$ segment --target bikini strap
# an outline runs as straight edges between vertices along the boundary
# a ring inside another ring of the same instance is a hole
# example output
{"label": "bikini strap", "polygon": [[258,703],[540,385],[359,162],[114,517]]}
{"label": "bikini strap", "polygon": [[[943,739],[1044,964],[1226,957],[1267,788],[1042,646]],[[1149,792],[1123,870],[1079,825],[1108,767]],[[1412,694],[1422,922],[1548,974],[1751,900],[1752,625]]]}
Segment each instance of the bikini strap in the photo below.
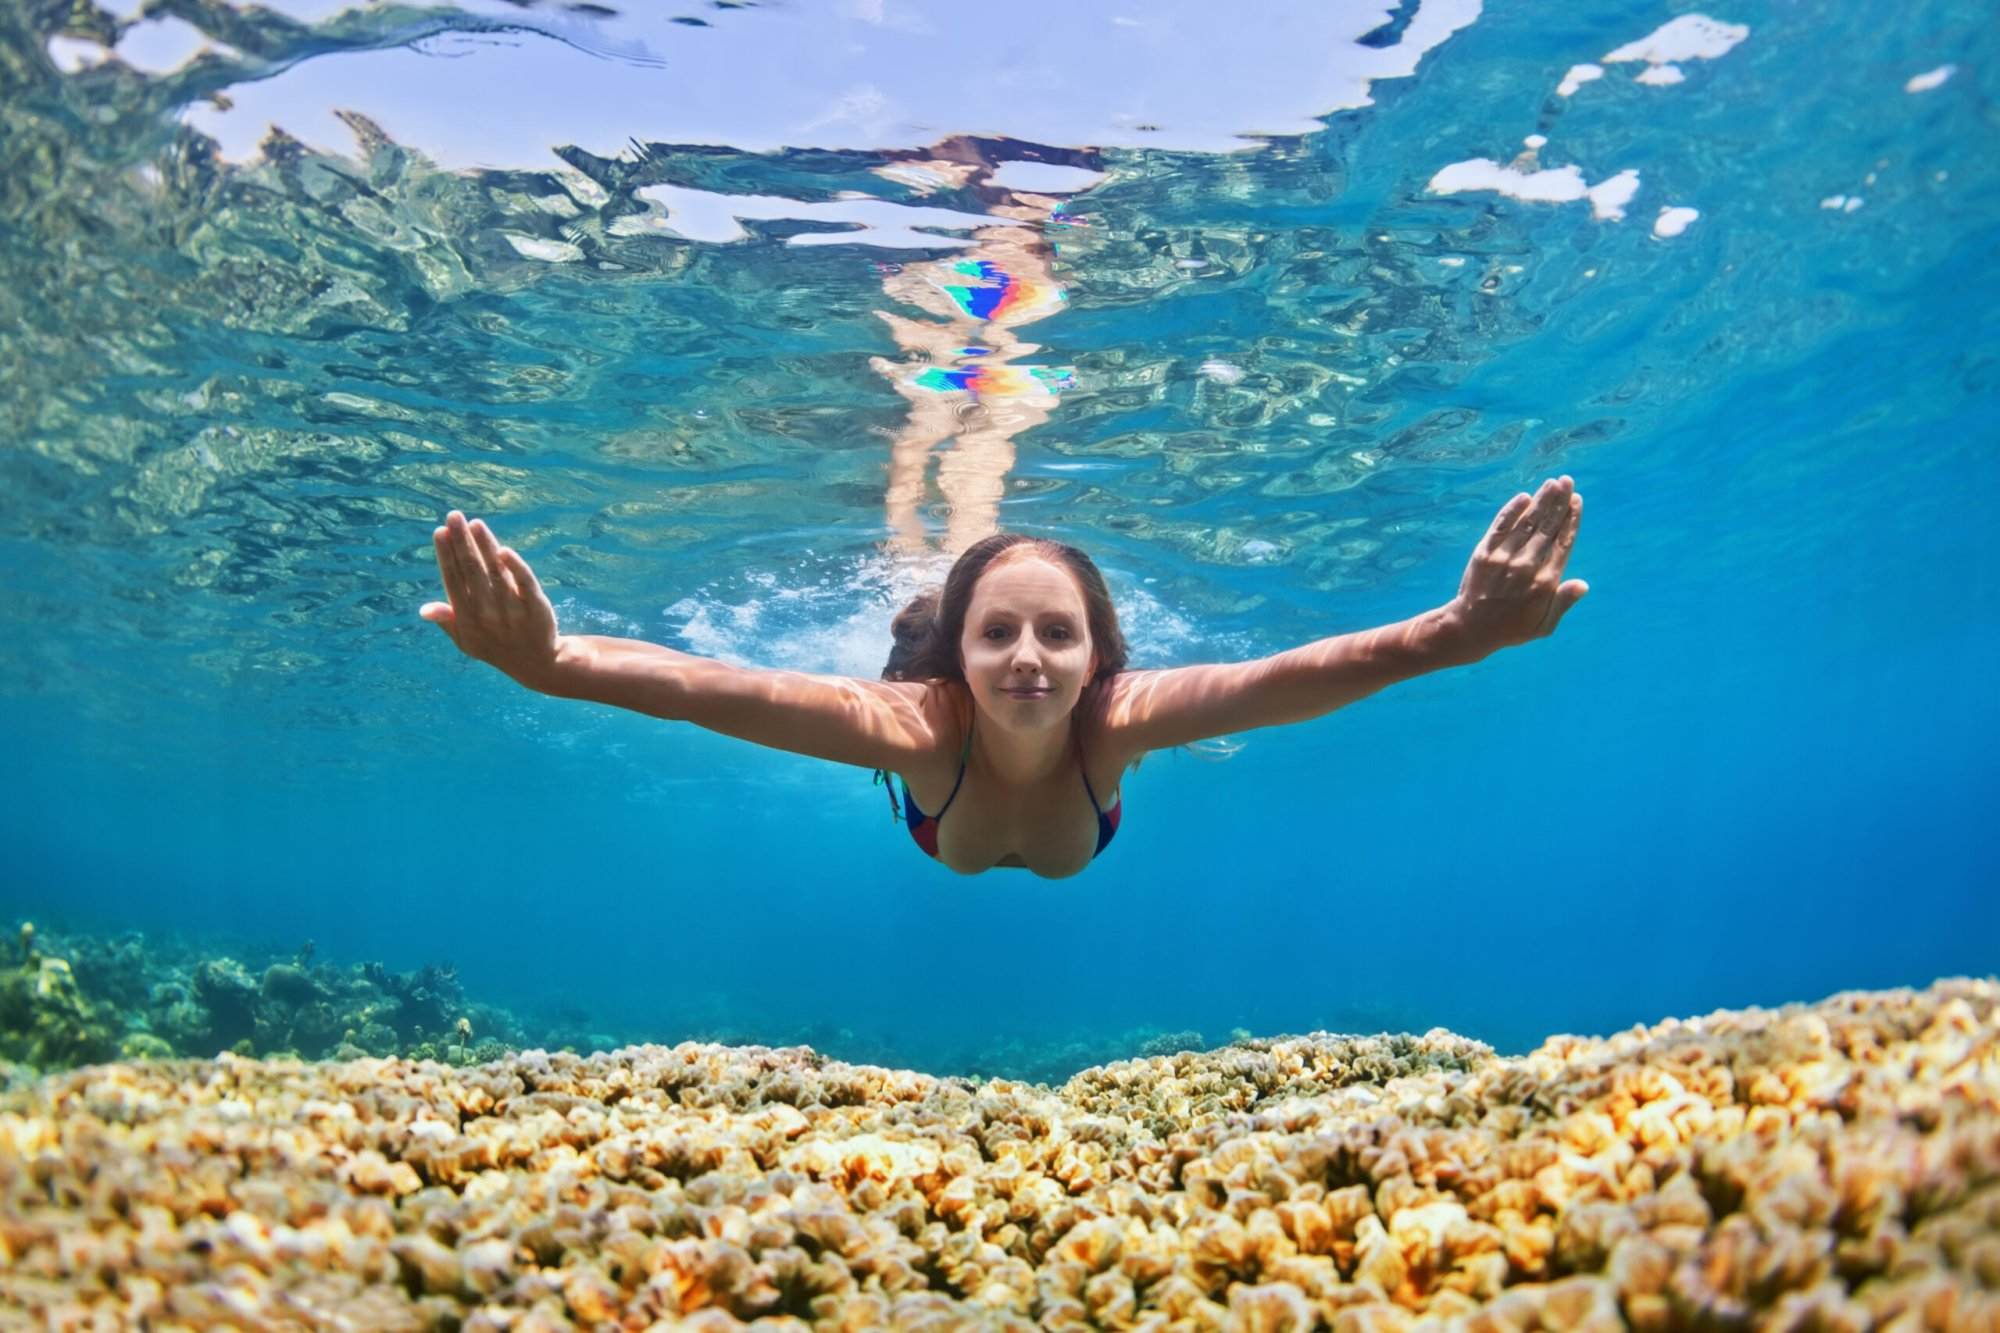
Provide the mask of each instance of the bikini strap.
{"label": "bikini strap", "polygon": [[1097,815],[1101,819],[1104,813],[1095,796],[1094,791],[1088,779],[1087,772],[1083,772],[1080,767],[1080,775],[1083,779],[1086,788],[1086,792]]}
{"label": "bikini strap", "polygon": [[885,769],[874,769],[873,784],[884,786],[892,814],[892,822],[901,822],[903,815],[894,789],[895,775]]}
{"label": "bikini strap", "polygon": [[951,792],[946,801],[931,819],[936,820],[941,819],[955,799],[962,785],[969,763],[969,759],[972,747],[972,724],[969,720],[957,779]]}
{"label": "bikini strap", "polygon": [[1083,781],[1094,811],[1101,820],[1104,816],[1088,777],[1081,740],[1080,728],[1074,735],[1080,775]]}

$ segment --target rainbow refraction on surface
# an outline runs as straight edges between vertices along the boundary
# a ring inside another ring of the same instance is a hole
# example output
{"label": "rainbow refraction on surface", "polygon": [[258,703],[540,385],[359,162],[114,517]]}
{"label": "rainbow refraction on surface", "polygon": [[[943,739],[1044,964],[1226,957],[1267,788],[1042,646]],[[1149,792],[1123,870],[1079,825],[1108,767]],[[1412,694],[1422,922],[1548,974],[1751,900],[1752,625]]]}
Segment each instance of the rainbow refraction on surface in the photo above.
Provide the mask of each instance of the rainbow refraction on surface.
{"label": "rainbow refraction on surface", "polygon": [[940,284],[967,317],[977,320],[1019,323],[1041,318],[1062,306],[1067,298],[1061,286],[1013,274],[996,262],[984,259],[959,261],[952,266],[957,273],[978,281],[964,284]]}

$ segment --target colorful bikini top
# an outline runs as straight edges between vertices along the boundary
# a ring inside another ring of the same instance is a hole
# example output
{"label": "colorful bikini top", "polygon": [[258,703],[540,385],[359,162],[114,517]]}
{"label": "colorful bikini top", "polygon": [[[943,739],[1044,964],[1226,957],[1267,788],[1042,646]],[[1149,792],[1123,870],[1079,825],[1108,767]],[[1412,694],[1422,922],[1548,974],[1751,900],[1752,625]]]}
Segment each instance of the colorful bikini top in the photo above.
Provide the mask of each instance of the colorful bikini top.
{"label": "colorful bikini top", "polygon": [[[972,745],[972,732],[969,724],[956,782],[946,801],[934,815],[926,815],[916,805],[906,780],[902,781],[902,802],[899,810],[893,786],[893,776],[885,770],[876,770],[875,782],[889,784],[889,799],[893,815],[903,820],[912,838],[922,850],[935,859],[941,859],[938,848],[939,822],[954,801],[964,780]],[[1122,810],[1122,798],[1107,811],[1100,806],[1086,772],[1082,770],[1082,755],[1079,741],[1078,753],[1079,770],[1098,822],[1098,835],[1093,857],[1103,852],[1118,831]]]}

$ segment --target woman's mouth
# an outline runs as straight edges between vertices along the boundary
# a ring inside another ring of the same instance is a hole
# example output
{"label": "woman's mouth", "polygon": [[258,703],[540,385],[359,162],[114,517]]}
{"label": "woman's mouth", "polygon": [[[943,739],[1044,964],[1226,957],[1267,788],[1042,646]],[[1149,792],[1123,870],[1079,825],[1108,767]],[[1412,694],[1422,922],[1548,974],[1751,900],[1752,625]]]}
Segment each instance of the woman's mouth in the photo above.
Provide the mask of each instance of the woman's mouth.
{"label": "woman's mouth", "polygon": [[1052,689],[1045,687],[1012,687],[1003,689],[1003,693],[1018,699],[1028,700],[1042,698],[1052,693]]}

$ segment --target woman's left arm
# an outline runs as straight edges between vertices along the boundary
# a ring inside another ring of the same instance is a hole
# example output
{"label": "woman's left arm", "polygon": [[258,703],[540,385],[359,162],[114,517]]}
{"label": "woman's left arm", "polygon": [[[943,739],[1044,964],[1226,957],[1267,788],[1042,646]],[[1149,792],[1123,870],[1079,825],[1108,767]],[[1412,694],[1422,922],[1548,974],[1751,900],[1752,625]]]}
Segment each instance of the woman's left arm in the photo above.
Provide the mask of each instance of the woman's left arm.
{"label": "woman's left arm", "polygon": [[1584,581],[1562,577],[1579,528],[1583,503],[1568,475],[1546,481],[1534,497],[1519,493],[1502,508],[1470,559],[1457,596],[1444,606],[1399,623],[1322,640],[1255,661],[1122,673],[1113,679],[1103,717],[1113,746],[1137,754],[1227,734],[1316,718],[1401,681],[1435,670],[1475,662],[1502,648],[1545,637],[1589,589]]}

